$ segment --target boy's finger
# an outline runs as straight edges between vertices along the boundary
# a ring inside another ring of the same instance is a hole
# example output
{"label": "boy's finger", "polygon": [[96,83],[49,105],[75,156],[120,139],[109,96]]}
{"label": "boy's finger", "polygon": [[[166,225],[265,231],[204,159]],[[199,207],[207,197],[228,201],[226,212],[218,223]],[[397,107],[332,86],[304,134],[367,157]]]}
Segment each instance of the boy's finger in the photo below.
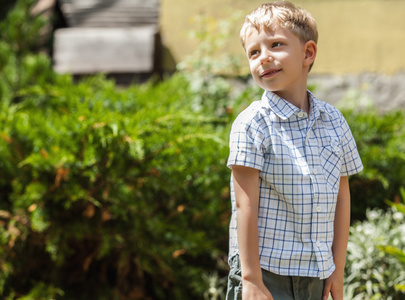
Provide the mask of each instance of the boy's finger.
{"label": "boy's finger", "polygon": [[331,291],[331,295],[333,300],[343,300],[343,292],[339,291]]}
{"label": "boy's finger", "polygon": [[323,295],[322,300],[326,300],[328,299],[331,287],[331,283],[327,282],[326,281],[324,287],[323,291]]}

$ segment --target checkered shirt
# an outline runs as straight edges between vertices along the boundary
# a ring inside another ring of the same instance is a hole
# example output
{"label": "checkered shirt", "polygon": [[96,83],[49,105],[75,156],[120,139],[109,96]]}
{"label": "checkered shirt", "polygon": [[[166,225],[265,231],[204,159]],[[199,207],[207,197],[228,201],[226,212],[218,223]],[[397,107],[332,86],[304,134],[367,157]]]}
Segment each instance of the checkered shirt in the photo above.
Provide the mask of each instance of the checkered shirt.
{"label": "checkered shirt", "polygon": [[[309,118],[306,113],[285,100],[266,90],[260,101],[255,101],[237,117],[232,126],[230,137],[230,153],[227,166],[239,165],[259,169],[260,187],[258,222],[260,265],[264,269],[280,275],[327,278],[332,274],[335,268],[331,249],[334,235],[334,217],[340,177],[354,174],[361,171],[363,167],[354,139],[347,123],[342,114],[334,107],[317,99],[309,92],[310,113]],[[230,225],[230,240],[229,259],[238,254],[235,195],[232,177],[231,179],[232,215]]]}

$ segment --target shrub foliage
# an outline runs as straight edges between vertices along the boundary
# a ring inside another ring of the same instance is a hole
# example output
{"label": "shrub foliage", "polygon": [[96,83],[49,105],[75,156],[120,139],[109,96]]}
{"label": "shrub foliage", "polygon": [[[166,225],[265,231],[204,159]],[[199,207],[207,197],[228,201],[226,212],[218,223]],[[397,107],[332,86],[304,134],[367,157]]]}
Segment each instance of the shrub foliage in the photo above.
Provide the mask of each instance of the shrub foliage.
{"label": "shrub foliage", "polygon": [[[344,299],[362,300],[381,299],[393,300],[398,299],[403,299],[405,290],[405,264],[402,264],[386,250],[398,249],[398,253],[405,248],[405,232],[404,215],[394,209],[386,212],[380,209],[367,210],[367,219],[362,222],[357,222],[351,227],[348,248],[347,260],[345,272],[345,294]],[[380,250],[384,249],[387,253]]]}
{"label": "shrub foliage", "polygon": [[[190,108],[188,83],[179,75],[162,83],[120,89],[100,75],[74,84],[71,77],[53,74],[48,57],[27,51],[15,51],[12,39],[23,38],[23,35],[2,35],[0,50],[2,66],[0,82],[0,267],[0,292],[7,300],[25,295],[29,299],[64,298],[69,299],[187,299],[203,294],[205,287],[199,283],[202,273],[217,269],[227,237],[225,224],[228,220],[228,171],[225,166],[227,146],[218,119],[197,114]],[[23,7],[18,7],[8,16],[15,22],[27,20],[28,16],[19,18]],[[27,28],[21,24],[13,28]]]}
{"label": "shrub foliage", "polygon": [[4,294],[28,292],[33,283],[48,283],[65,292],[66,298],[87,299],[92,295],[98,299],[113,299],[113,289],[119,290],[120,299],[134,299],[183,297],[197,291],[192,279],[208,266],[216,269],[215,254],[226,239],[227,205],[227,191],[228,172],[225,166],[227,143],[215,131],[216,120],[193,114],[187,107],[186,83],[179,76],[154,87],[142,87],[120,90],[100,76],[74,85],[69,77],[58,77],[52,86],[30,86],[20,92],[19,104],[9,106],[1,112],[0,166],[1,216],[2,228],[1,261],[6,268],[0,275]]}
{"label": "shrub foliage", "polygon": [[[365,219],[365,213],[367,209],[374,208],[380,208],[387,209],[385,199],[396,199],[398,202],[400,198],[400,188],[405,185],[405,145],[403,142],[405,138],[405,115],[404,111],[394,111],[381,115],[373,107],[359,112],[347,111],[343,112],[350,126],[356,141],[362,161],[364,165],[364,170],[351,178],[350,186],[352,199],[352,220],[361,220]],[[351,99],[355,103],[357,99]]]}

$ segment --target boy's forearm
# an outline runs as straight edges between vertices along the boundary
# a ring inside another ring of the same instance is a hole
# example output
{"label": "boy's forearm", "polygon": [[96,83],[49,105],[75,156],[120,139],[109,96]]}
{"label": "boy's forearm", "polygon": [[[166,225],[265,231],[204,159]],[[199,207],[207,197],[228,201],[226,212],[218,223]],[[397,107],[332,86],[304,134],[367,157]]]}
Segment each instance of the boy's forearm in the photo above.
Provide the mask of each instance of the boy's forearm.
{"label": "boy's forearm", "polygon": [[245,280],[254,281],[262,279],[261,275],[261,271],[259,259],[258,242],[257,216],[257,212],[252,208],[244,207],[239,209],[238,210],[237,222],[238,224],[238,241],[240,258],[241,262],[242,272],[242,278]]}
{"label": "boy's forearm", "polygon": [[237,208],[237,223],[238,245],[242,271],[242,276],[243,280],[248,280],[253,282],[262,280],[261,268],[260,268],[258,244],[258,213],[259,191],[259,171],[254,169],[242,167],[233,167],[233,173],[235,192],[235,197]]}
{"label": "boy's forearm", "polygon": [[345,176],[340,179],[340,185],[336,207],[335,215],[334,228],[334,237],[332,249],[334,258],[334,262],[336,267],[336,271],[343,275],[346,257],[347,245],[349,236],[350,222],[350,194],[348,178],[349,177]]}

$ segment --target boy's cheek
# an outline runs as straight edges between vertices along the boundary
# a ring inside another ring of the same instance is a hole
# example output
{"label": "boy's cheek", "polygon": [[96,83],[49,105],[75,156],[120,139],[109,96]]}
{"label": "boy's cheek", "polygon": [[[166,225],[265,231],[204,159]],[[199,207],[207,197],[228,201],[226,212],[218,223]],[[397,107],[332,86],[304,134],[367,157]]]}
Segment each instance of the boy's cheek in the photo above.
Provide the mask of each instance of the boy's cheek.
{"label": "boy's cheek", "polygon": [[252,74],[255,72],[257,73],[257,71],[259,67],[259,65],[256,60],[254,61],[250,61],[249,64],[250,70]]}

